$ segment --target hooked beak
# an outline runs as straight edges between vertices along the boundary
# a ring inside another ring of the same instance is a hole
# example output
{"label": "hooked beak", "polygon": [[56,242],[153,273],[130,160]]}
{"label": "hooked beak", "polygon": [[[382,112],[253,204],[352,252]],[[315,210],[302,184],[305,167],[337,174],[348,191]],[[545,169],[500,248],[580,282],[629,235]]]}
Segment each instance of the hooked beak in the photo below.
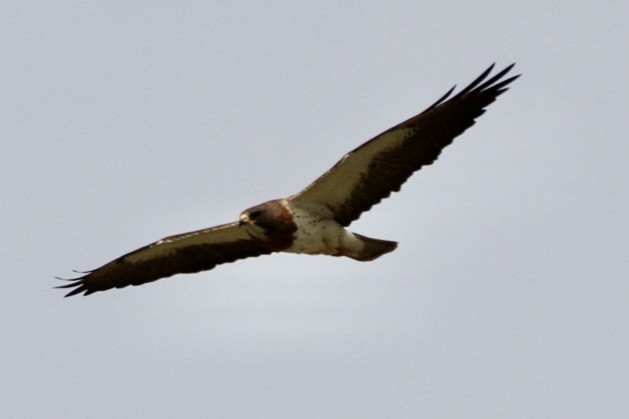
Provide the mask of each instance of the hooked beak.
{"label": "hooked beak", "polygon": [[241,227],[244,225],[249,223],[250,221],[248,214],[244,213],[240,214],[239,227]]}

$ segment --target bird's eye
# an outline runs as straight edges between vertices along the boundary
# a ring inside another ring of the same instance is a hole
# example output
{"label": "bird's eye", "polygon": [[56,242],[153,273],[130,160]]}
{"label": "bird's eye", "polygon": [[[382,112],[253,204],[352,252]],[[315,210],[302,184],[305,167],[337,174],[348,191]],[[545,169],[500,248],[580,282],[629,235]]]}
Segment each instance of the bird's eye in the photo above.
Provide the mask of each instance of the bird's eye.
{"label": "bird's eye", "polygon": [[249,216],[251,219],[255,219],[259,217],[262,213],[262,211],[258,210],[257,210],[250,213]]}

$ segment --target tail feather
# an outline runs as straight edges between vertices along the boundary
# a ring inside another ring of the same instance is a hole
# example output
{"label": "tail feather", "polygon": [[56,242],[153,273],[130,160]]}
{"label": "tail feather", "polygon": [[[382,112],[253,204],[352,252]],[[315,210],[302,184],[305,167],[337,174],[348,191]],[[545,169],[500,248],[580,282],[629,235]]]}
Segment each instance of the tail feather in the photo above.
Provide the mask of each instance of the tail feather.
{"label": "tail feather", "polygon": [[371,238],[354,233],[353,234],[365,244],[364,248],[357,254],[347,256],[359,261],[370,261],[379,257],[396,249],[397,245],[397,242],[378,239]]}

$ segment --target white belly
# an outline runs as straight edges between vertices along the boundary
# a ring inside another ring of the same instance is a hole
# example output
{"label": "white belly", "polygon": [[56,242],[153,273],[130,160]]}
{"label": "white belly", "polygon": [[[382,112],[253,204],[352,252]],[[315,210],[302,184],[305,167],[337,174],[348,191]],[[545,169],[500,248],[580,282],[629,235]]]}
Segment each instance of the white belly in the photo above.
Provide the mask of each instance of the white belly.
{"label": "white belly", "polygon": [[341,256],[360,252],[365,245],[350,232],[332,219],[323,217],[301,209],[296,207],[290,207],[297,230],[294,234],[295,238],[292,245],[285,252],[312,254],[319,254]]}

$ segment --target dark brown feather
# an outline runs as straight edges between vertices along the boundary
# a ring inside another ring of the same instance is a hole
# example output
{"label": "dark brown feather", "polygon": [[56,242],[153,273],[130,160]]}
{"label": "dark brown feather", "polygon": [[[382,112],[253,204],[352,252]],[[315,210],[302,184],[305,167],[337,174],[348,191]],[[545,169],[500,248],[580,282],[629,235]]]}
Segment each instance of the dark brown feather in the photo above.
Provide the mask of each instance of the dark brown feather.
{"label": "dark brown feather", "polygon": [[[82,293],[86,295],[114,288],[120,288],[132,285],[139,285],[181,273],[192,273],[209,270],[220,264],[233,262],[240,259],[268,254],[273,252],[259,242],[251,239],[243,232],[242,233],[236,223],[169,237],[131,252],[77,278],[70,279],[71,283],[56,288],[74,288],[65,297]],[[221,236],[224,231],[238,232],[240,234],[231,241]],[[212,239],[211,235],[219,235],[218,240]],[[209,240],[202,240],[203,235],[208,236]],[[169,247],[163,252],[159,249]],[[146,257],[140,256],[144,253]]]}
{"label": "dark brown feather", "polygon": [[438,157],[442,150],[474,123],[476,118],[483,114],[486,107],[507,89],[507,85],[519,77],[519,75],[500,81],[513,67],[513,63],[489,79],[487,79],[493,68],[493,64],[469,85],[453,97],[448,99],[454,88],[449,91],[431,106],[419,114],[391,128],[362,145],[346,155],[327,172],[297,195],[291,197],[297,204],[309,201],[321,203],[333,212],[335,220],[343,226],[347,226],[365,212],[395,191],[399,191],[403,183],[416,171],[424,166],[432,164]]}

